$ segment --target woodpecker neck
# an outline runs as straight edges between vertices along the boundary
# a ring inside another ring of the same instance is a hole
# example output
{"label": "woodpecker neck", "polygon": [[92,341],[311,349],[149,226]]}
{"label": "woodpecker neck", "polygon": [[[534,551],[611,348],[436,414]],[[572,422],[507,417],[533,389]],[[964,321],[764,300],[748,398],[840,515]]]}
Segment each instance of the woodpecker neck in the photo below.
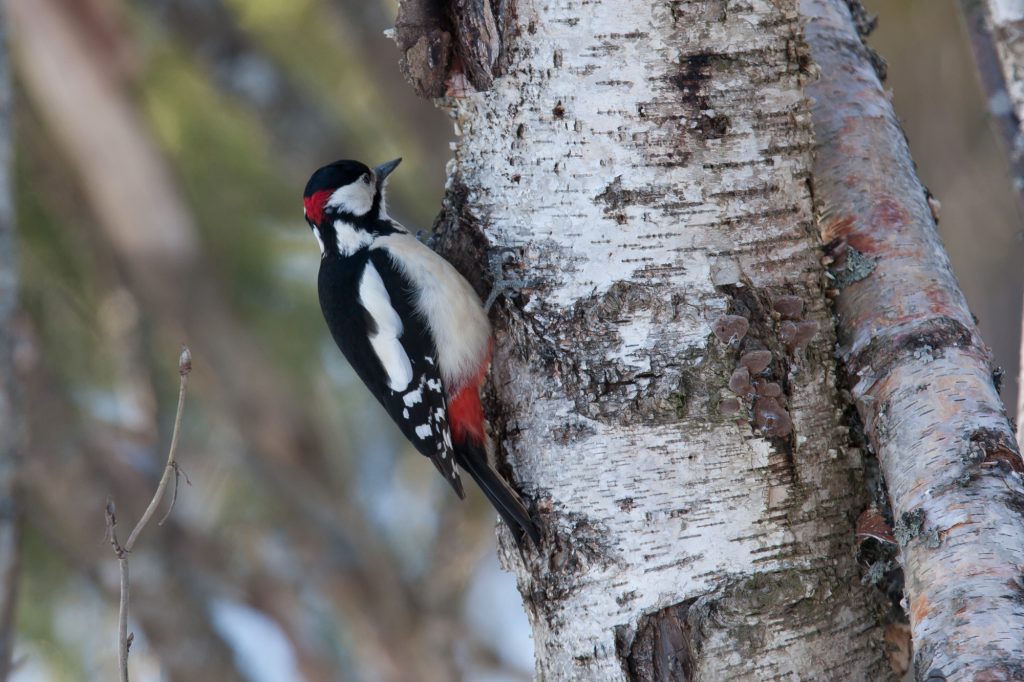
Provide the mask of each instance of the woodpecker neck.
{"label": "woodpecker neck", "polygon": [[392,234],[407,232],[402,226],[389,218],[372,218],[368,216],[352,216],[351,214],[337,213],[327,211],[320,223],[311,223],[311,227],[321,249],[322,257],[334,256],[349,257],[361,249],[368,248],[376,238]]}

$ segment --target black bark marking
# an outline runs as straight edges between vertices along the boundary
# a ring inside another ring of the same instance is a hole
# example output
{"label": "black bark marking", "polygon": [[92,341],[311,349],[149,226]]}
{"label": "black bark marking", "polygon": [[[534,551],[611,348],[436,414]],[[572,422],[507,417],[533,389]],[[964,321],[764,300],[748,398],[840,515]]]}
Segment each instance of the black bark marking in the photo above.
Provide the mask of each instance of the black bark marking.
{"label": "black bark marking", "polygon": [[685,56],[681,59],[680,70],[669,78],[670,83],[681,92],[683,105],[690,109],[700,131],[705,139],[718,139],[725,136],[728,132],[731,121],[727,115],[716,112],[705,87],[712,77],[716,65],[729,59],[726,55],[711,53]]}
{"label": "black bark marking", "polygon": [[830,270],[839,289],[844,289],[849,286],[864,279],[873,273],[877,265],[877,259],[867,256],[845,242],[841,240],[826,246],[826,252],[834,261]]}
{"label": "black bark marking", "polygon": [[903,513],[893,528],[894,536],[901,547],[905,546],[914,538],[922,533],[924,526],[924,519],[925,515],[923,509],[919,508],[909,512]]}
{"label": "black bark marking", "polygon": [[[618,175],[594,199],[604,204],[603,213],[608,217],[614,219],[621,224],[624,218],[622,211],[627,207],[635,205],[643,207],[656,207],[664,209],[672,209],[677,207],[666,201],[667,197],[663,189],[653,189],[649,187],[642,189],[628,189],[623,186],[622,176]],[[555,115],[559,113],[556,108]]]}
{"label": "black bark marking", "polygon": [[644,681],[687,682],[697,679],[702,655],[708,647],[719,648],[724,641],[741,656],[753,655],[764,648],[771,620],[785,619],[798,629],[802,623],[817,623],[823,610],[830,609],[835,595],[851,589],[846,581],[836,576],[810,572],[801,575],[788,570],[729,579],[715,591],[697,596],[644,615],[636,623],[615,627],[616,652],[627,680],[633,682]]}
{"label": "black bark marking", "polygon": [[694,631],[688,619],[691,606],[696,602],[696,597],[643,616],[638,623],[635,635],[628,641],[629,630],[621,625],[616,630],[616,643],[619,656],[629,681],[688,682],[694,679]]}
{"label": "black bark marking", "polygon": [[467,78],[476,90],[485,91],[491,87],[495,74],[494,70],[502,50],[502,38],[499,26],[500,15],[490,0],[452,0],[449,9],[449,17],[454,28],[455,49]]}

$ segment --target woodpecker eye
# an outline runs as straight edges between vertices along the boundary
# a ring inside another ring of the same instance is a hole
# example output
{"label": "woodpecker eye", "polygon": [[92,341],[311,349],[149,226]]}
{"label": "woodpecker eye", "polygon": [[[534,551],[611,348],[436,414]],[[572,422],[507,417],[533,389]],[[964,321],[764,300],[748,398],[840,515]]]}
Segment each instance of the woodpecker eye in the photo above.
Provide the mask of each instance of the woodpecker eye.
{"label": "woodpecker eye", "polygon": [[369,185],[371,181],[370,174],[368,173],[364,173],[362,176],[362,180],[365,184]]}

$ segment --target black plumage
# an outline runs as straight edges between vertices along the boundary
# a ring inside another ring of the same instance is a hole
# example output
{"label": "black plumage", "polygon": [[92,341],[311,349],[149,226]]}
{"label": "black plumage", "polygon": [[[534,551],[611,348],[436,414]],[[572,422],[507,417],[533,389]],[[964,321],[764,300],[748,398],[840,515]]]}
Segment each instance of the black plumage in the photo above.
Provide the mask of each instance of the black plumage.
{"label": "black plumage", "polygon": [[[434,342],[421,317],[415,312],[411,284],[383,251],[363,248],[348,256],[333,256],[322,260],[318,278],[318,292],[322,311],[333,338],[358,375],[389,414],[416,449],[431,460],[460,497],[464,499],[464,490],[456,468],[447,418],[447,400],[440,374]],[[369,340],[375,324],[372,313],[360,301],[358,293],[363,273],[369,264],[376,269],[387,289],[392,307],[402,320],[404,328],[400,342],[412,366],[412,378],[406,391],[395,391],[390,388],[386,369],[374,351]],[[408,400],[418,390],[420,401]],[[425,428],[429,428],[429,435],[424,438]]]}

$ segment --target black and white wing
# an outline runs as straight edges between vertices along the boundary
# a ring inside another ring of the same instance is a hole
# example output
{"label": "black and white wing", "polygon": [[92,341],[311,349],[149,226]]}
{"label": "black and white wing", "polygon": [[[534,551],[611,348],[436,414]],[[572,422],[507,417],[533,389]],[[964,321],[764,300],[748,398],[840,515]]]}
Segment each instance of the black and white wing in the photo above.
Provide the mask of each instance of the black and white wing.
{"label": "black and white wing", "polygon": [[334,339],[360,377],[419,452],[429,457],[448,482],[462,498],[464,493],[455,462],[448,418],[446,392],[440,375],[435,344],[414,303],[414,288],[383,250],[361,251],[347,259],[326,259],[322,261],[319,282],[321,307]]}

